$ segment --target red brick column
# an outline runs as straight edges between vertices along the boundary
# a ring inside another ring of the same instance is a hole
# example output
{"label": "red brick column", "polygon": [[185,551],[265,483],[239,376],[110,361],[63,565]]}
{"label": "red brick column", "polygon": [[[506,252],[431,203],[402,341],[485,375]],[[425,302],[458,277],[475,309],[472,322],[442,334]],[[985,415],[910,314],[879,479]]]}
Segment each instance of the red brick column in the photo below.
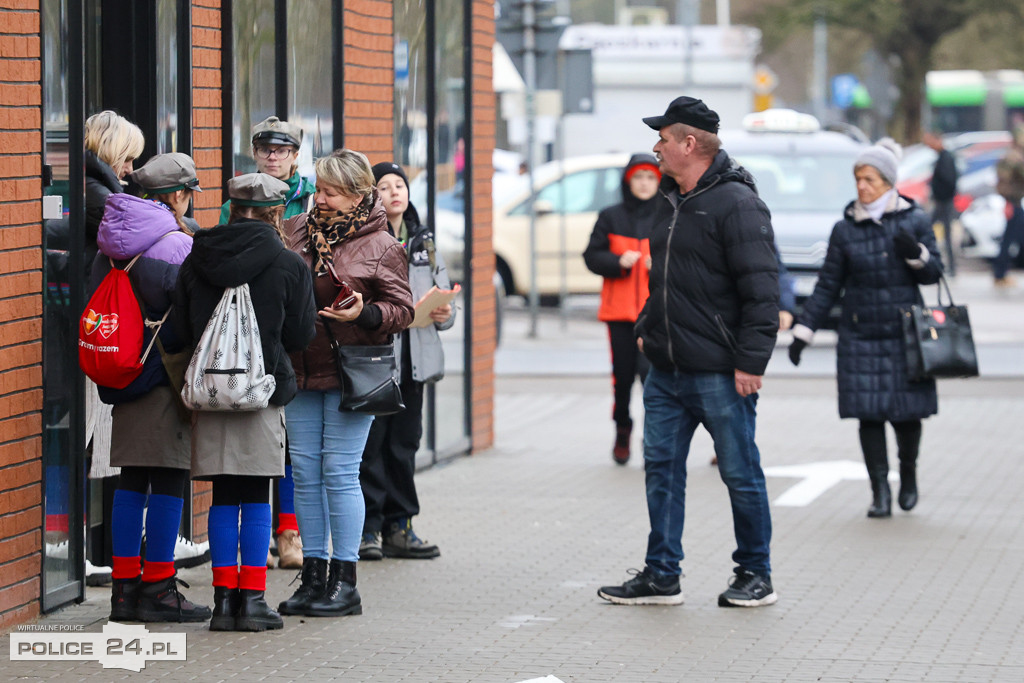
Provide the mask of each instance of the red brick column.
{"label": "red brick column", "polygon": [[493,278],[495,263],[492,241],[492,200],[491,187],[493,171],[492,156],[495,142],[495,124],[497,112],[492,76],[492,47],[495,40],[493,3],[488,0],[472,0],[472,65],[471,84],[473,108],[472,117],[472,172],[473,214],[470,221],[473,231],[471,260],[473,293],[471,366],[473,380],[470,394],[472,447],[474,452],[488,448],[494,444],[494,354],[496,347],[496,316]]}
{"label": "red brick column", "polygon": [[[202,227],[211,227],[218,222],[220,208],[223,202],[221,183],[222,177],[222,146],[224,142],[221,127],[222,97],[230,97],[230,93],[224,94],[222,88],[221,59],[222,41],[220,0],[192,0],[192,93],[193,157],[196,162],[198,175],[203,192],[194,194],[195,218]],[[207,521],[209,508],[212,503],[212,486],[207,482],[194,482],[192,504],[192,535],[197,542],[207,540]]]}
{"label": "red brick column", "polygon": [[41,447],[42,373],[41,167],[42,141],[40,31],[39,1],[6,0],[0,10],[0,81],[4,92],[0,108],[0,299],[0,511],[0,631],[37,616],[40,611],[42,523]]}
{"label": "red brick column", "polygon": [[393,66],[393,8],[390,0],[347,0],[344,4],[343,52],[344,102],[344,140],[334,140],[337,146],[344,146],[366,154],[372,164],[393,159],[393,107],[394,89]]}

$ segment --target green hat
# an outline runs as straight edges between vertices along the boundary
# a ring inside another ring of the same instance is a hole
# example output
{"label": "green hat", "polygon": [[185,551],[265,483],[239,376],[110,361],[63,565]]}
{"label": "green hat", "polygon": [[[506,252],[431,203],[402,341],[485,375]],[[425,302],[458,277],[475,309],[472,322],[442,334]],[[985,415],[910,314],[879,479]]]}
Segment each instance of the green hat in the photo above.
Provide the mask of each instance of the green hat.
{"label": "green hat", "polygon": [[292,145],[297,148],[301,146],[303,135],[302,129],[297,125],[281,120],[276,116],[272,116],[253,126],[251,142],[254,146],[258,143],[277,145]]}
{"label": "green hat", "polygon": [[256,207],[284,205],[289,188],[288,184],[268,174],[262,173],[249,173],[232,178],[228,182],[228,194],[232,204]]}
{"label": "green hat", "polygon": [[132,179],[142,187],[148,195],[162,194],[184,189],[190,189],[201,192],[194,161],[188,155],[181,153],[167,153],[154,156],[142,167],[131,174]]}

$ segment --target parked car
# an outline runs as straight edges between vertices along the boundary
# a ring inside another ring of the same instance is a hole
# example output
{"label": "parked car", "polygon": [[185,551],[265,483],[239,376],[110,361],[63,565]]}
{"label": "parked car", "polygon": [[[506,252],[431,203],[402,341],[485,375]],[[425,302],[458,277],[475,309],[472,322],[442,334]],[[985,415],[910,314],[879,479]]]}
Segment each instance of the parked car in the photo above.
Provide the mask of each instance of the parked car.
{"label": "parked car", "polygon": [[[963,230],[961,249],[964,256],[988,259],[994,259],[999,252],[1006,225],[1006,200],[995,192],[975,199],[962,214],[960,219]],[[1024,268],[1024,251],[1015,245],[1016,252],[1011,253],[1013,267]]]}

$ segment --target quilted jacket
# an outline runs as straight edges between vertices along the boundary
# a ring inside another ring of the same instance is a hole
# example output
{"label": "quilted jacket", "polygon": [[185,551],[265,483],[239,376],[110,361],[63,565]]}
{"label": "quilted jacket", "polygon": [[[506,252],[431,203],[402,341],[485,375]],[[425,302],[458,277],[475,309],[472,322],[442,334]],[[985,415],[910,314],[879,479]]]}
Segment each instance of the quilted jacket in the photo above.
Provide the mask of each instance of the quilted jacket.
{"label": "quilted jacket", "polygon": [[[837,368],[840,417],[893,422],[920,419],[937,413],[937,395],[934,381],[912,382],[908,380],[899,309],[919,302],[918,285],[938,283],[942,267],[930,220],[913,201],[895,194],[880,222],[871,219],[856,201],[848,205],[841,220],[833,227],[826,258],[813,294],[806,302],[797,322],[815,331],[821,326],[835,302],[841,305],[841,318],[838,328]],[[893,239],[900,230],[909,230],[928,251],[929,259],[915,269],[894,253]]]}

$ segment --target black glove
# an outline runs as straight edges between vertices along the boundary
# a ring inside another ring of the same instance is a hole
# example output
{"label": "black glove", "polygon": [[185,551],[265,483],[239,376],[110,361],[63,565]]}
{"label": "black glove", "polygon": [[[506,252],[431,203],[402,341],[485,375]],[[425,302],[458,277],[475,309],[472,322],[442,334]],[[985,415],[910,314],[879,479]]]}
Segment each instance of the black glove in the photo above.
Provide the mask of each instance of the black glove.
{"label": "black glove", "polygon": [[789,357],[794,366],[799,366],[801,354],[803,350],[807,346],[806,342],[795,337],[788,350]]}
{"label": "black glove", "polygon": [[921,249],[914,235],[909,230],[901,230],[894,238],[894,251],[897,256],[906,260],[919,259],[921,254]]}

